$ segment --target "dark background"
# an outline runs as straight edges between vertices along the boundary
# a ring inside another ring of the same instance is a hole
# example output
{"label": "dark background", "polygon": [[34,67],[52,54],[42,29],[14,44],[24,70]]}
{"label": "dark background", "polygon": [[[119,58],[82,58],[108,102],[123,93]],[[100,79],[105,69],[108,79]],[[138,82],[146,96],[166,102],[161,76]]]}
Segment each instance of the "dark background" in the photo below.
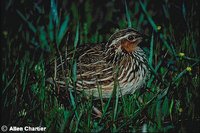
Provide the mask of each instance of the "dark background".
{"label": "dark background", "polygon": [[[110,35],[117,29],[127,28],[129,23],[125,2],[121,0],[113,0],[109,1],[105,0],[82,0],[68,1],[70,0],[57,1],[55,7],[51,7],[51,0],[38,0],[34,1],[16,0],[5,0],[1,2],[1,71],[2,75],[1,94],[1,123],[8,125],[13,125],[20,126],[27,125],[36,126],[40,125],[47,126],[49,132],[56,131],[69,131],[73,132],[74,128],[69,126],[73,121],[74,110],[69,97],[65,98],[63,102],[62,96],[53,93],[44,87],[48,85],[41,83],[45,78],[44,74],[50,61],[59,56],[59,52],[63,53],[66,47],[73,47],[77,31],[76,30],[79,24],[78,32],[79,36],[78,45],[93,43],[106,42]],[[141,121],[140,125],[135,121],[124,116],[122,112],[119,112],[119,120],[116,122],[117,128],[124,124],[120,120],[127,121],[131,120],[134,125],[128,124],[123,127],[125,131],[130,132],[132,128],[137,131],[141,131],[142,123],[148,123],[148,131],[152,132],[165,131],[195,132],[199,131],[199,87],[199,14],[199,0],[149,0],[145,1],[133,0],[127,1],[127,8],[130,16],[132,27],[144,33],[150,37],[154,34],[154,42],[153,67],[157,66],[161,60],[161,65],[158,69],[157,73],[169,86],[159,83],[158,79],[154,78],[152,83],[148,88],[153,92],[160,90],[164,90],[168,87],[170,88],[166,95],[161,98],[161,101],[157,100],[141,112],[147,115],[139,115],[136,119]],[[110,126],[105,126],[106,123],[115,123],[112,117],[112,107],[110,107],[107,118],[98,123],[98,119],[92,117],[91,123],[87,130],[85,122],[89,118],[87,110],[82,111],[86,114],[81,120],[78,132],[105,131],[114,131],[114,127]],[[57,9],[58,18],[60,23],[57,28],[53,19],[54,31],[54,37],[56,37],[56,31],[65,20],[67,15],[69,16],[67,30],[61,41],[59,46],[56,45],[56,40],[51,41],[49,36],[48,27],[50,22],[49,18],[53,16],[51,12],[53,9]],[[88,103],[78,96],[74,102],[85,108]],[[150,46],[151,38],[144,44],[144,48],[148,55],[151,53]],[[146,103],[153,95],[146,92],[141,95]],[[48,46],[44,45],[41,39],[42,33],[42,28],[45,32],[45,38],[48,42]],[[63,114],[66,110],[70,113],[69,117],[63,122]],[[159,28],[156,30],[149,21],[150,17]],[[181,72],[185,70],[189,66],[193,70],[182,75]],[[172,50],[174,48],[175,54],[170,54],[170,49],[166,48],[167,43]],[[58,103],[48,101],[43,99],[58,99]],[[140,2],[144,3],[148,15],[142,8]],[[30,23],[36,28],[36,34],[30,28]],[[64,109],[59,112],[58,108],[65,105]],[[23,15],[25,19],[19,15],[19,11]],[[173,81],[174,77],[177,77],[177,81]],[[132,100],[134,106],[136,100]],[[163,101],[167,101],[166,107]],[[185,56],[179,55],[184,52]],[[98,100],[96,105],[100,106]],[[165,38],[162,41],[161,35]],[[170,113],[170,105],[172,109]],[[159,112],[161,116],[157,116]],[[97,123],[97,127],[93,126]],[[65,128],[61,128],[63,124]],[[160,127],[159,123],[162,123]],[[76,110],[81,111],[81,109]]]}

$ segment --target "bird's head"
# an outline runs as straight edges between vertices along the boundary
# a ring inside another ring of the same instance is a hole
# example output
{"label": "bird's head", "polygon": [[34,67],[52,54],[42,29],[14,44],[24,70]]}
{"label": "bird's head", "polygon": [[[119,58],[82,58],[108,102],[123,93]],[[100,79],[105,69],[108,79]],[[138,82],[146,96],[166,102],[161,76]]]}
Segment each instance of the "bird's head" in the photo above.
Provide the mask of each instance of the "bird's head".
{"label": "bird's head", "polygon": [[119,56],[120,57],[124,55],[131,54],[136,51],[139,47],[139,45],[141,42],[146,36],[140,33],[134,29],[132,28],[128,28],[126,29],[120,30],[114,33],[109,39],[106,45],[107,49],[106,53],[110,56],[115,57]]}
{"label": "bird's head", "polygon": [[138,47],[138,46],[145,36],[134,29],[133,28],[130,28],[126,29],[120,30],[116,32],[110,37],[108,43],[107,41],[107,45],[106,43],[108,49],[110,48],[115,50],[115,52],[119,52],[130,53],[134,52]]}

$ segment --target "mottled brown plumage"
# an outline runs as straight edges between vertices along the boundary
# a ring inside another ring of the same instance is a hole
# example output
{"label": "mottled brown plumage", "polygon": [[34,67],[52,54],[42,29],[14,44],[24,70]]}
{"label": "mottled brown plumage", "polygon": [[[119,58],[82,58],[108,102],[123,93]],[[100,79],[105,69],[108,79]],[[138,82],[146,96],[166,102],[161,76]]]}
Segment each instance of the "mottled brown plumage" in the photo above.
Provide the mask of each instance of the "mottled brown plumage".
{"label": "mottled brown plumage", "polygon": [[[113,34],[110,38],[107,43],[95,44],[81,46],[77,48],[75,53],[74,60],[77,60],[77,76],[76,89],[80,91],[84,91],[86,94],[95,96],[96,97],[102,96],[104,98],[109,98],[112,94],[115,84],[117,85],[116,89],[119,96],[127,94],[131,94],[135,92],[135,90],[140,88],[145,85],[145,82],[149,74],[147,64],[146,56],[143,50],[139,47],[139,43],[141,42],[143,37],[140,33],[133,29],[125,29],[117,32]],[[71,67],[70,63],[70,59],[72,59],[73,52],[68,54],[68,58],[62,60],[62,63],[58,62],[56,66],[56,72],[57,74],[56,79],[54,79],[59,86],[65,87],[65,82],[67,77],[70,78],[70,71],[69,71]],[[73,88],[72,84],[72,80],[70,80],[70,85],[69,87]]]}

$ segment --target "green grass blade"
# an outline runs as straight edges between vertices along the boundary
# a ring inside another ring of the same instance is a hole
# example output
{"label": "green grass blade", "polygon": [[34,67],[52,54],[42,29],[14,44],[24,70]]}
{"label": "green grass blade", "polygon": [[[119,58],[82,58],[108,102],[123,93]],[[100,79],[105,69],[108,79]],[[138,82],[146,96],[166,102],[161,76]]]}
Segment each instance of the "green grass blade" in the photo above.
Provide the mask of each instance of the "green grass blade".
{"label": "green grass blade", "polygon": [[104,106],[101,119],[100,119],[99,123],[102,121],[105,116],[109,106],[111,102],[111,100],[113,96],[111,95],[108,100],[106,104]]}
{"label": "green grass blade", "polygon": [[147,18],[155,32],[158,32],[157,27],[157,26],[150,15],[149,14],[146,9],[145,6],[141,1],[142,0],[139,1],[143,11],[147,17]]}
{"label": "green grass blade", "polygon": [[158,95],[157,99],[160,100],[167,95],[169,88],[168,86],[166,89],[162,90],[162,92]]}
{"label": "green grass blade", "polygon": [[55,41],[54,40],[54,27],[52,17],[52,15],[49,15],[49,19],[48,30],[48,34],[51,42]]}
{"label": "green grass blade", "polygon": [[170,105],[169,110],[170,116],[171,121],[172,120],[172,116],[174,104],[174,99],[172,99]]}
{"label": "green grass blade", "polygon": [[186,22],[187,19],[186,14],[187,16],[186,11],[185,3],[183,1],[182,6],[182,13],[185,20]]}
{"label": "green grass blade", "polygon": [[46,33],[44,30],[44,27],[40,27],[39,32],[39,36],[40,44],[41,48],[47,50],[45,51],[50,51],[50,48],[48,44]]}
{"label": "green grass blade", "polygon": [[33,33],[36,33],[37,30],[36,29],[32,23],[28,21],[26,17],[18,10],[16,10],[17,13],[21,18],[23,20],[28,24],[28,26]]}
{"label": "green grass blade", "polygon": [[162,111],[165,117],[166,116],[169,114],[169,101],[168,97],[165,97],[162,107]]}
{"label": "green grass blade", "polygon": [[[158,32],[157,25],[155,23],[151,16],[151,14],[150,16],[146,9],[144,4],[140,1],[139,1],[143,11],[147,17],[147,18],[153,29],[157,34]],[[170,46],[166,40],[164,38],[163,34],[160,33],[160,37],[163,43],[172,55],[174,55],[174,54]]]}
{"label": "green grass blade", "polygon": [[[77,79],[77,64],[76,60],[73,61],[72,72],[72,78],[74,83],[76,83]],[[75,86],[74,85],[74,87],[75,87]]]}
{"label": "green grass blade", "polygon": [[174,83],[184,75],[184,74],[188,71],[184,70],[176,76],[173,81]]}
{"label": "green grass blade", "polygon": [[74,48],[76,49],[79,39],[79,22],[76,28],[76,32],[74,44]]}
{"label": "green grass blade", "polygon": [[120,89],[118,85],[116,87],[116,96],[115,101],[114,114],[114,119],[113,117],[114,121],[115,121],[117,117],[118,106],[119,98],[119,92],[120,94],[119,89]]}
{"label": "green grass blade", "polygon": [[153,66],[152,65],[153,59],[153,54],[154,40],[154,35],[152,33],[150,45],[150,50],[149,61],[149,65]]}
{"label": "green grass blade", "polygon": [[170,46],[166,40],[164,39],[164,35],[160,33],[160,38],[165,46],[169,51],[171,54],[175,56],[177,54],[173,53],[173,52]]}
{"label": "green grass blade", "polygon": [[15,72],[8,82],[2,92],[2,94],[5,93],[5,92],[9,86],[10,86],[14,79],[16,75],[16,74]]}
{"label": "green grass blade", "polygon": [[71,116],[71,112],[70,112],[67,110],[63,110],[63,122],[61,124],[60,128],[60,132],[64,132],[66,127],[66,125],[68,121],[70,116]]}
{"label": "green grass blade", "polygon": [[76,29],[76,33],[74,43],[74,50],[73,57],[72,61],[73,59],[72,70],[72,77],[74,84],[76,82],[77,78],[76,71],[77,73],[77,66],[76,59],[74,59],[75,54],[77,45],[79,40],[79,23]]}
{"label": "green grass blade", "polygon": [[51,0],[51,4],[50,2],[51,8],[51,13],[54,23],[55,21],[56,27],[57,27],[59,23],[59,19],[57,10],[57,6],[55,0]]}
{"label": "green grass blade", "polygon": [[76,108],[76,103],[74,97],[72,93],[72,90],[69,90],[70,94],[70,101],[74,111],[75,111],[75,115],[78,120],[78,114]]}
{"label": "green grass blade", "polygon": [[127,4],[126,0],[124,0],[125,4],[125,8],[127,21],[128,23],[128,27],[131,28],[132,26],[130,15],[127,5]]}
{"label": "green grass blade", "polygon": [[69,16],[67,15],[65,18],[65,19],[60,28],[57,38],[57,44],[59,48],[61,42],[63,39],[63,38],[67,31],[68,27],[69,20]]}

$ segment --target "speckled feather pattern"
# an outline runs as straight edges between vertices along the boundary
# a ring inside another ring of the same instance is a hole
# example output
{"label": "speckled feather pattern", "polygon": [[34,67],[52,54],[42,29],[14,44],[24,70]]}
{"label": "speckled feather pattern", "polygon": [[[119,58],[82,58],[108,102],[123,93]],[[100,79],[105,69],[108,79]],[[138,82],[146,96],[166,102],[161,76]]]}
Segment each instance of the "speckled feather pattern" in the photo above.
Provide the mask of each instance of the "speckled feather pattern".
{"label": "speckled feather pattern", "polygon": [[[120,92],[116,94],[120,95],[119,96],[127,94],[132,94],[138,89],[145,85],[146,80],[149,74],[148,65],[145,53],[140,47],[134,47],[134,50],[130,52],[123,51],[123,49],[119,46],[124,42],[122,41],[119,43],[120,39],[122,40],[127,38],[128,34],[133,33],[134,36],[139,34],[134,30],[130,30],[130,32],[126,30],[122,31],[117,33],[112,36],[107,43],[95,44],[87,45],[80,47],[76,48],[76,54],[75,58],[77,61],[77,75],[76,90],[83,91],[87,94],[96,97],[102,96],[102,98],[108,98],[112,95],[115,84],[119,85],[115,88]],[[58,63],[56,70],[59,76],[61,70],[61,66],[64,66],[65,63],[70,64],[69,62],[72,56],[69,54],[68,58],[63,61],[62,63]],[[58,76],[56,80],[57,84],[61,86],[65,86],[65,82],[63,81],[63,77]],[[69,71],[65,71],[64,78],[69,76]],[[67,69],[66,64],[64,69]],[[68,67],[70,70],[70,65]],[[74,87],[71,85],[72,89]],[[110,43],[111,45],[107,44]]]}

